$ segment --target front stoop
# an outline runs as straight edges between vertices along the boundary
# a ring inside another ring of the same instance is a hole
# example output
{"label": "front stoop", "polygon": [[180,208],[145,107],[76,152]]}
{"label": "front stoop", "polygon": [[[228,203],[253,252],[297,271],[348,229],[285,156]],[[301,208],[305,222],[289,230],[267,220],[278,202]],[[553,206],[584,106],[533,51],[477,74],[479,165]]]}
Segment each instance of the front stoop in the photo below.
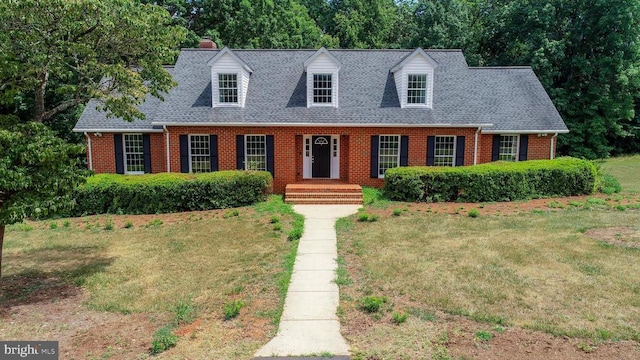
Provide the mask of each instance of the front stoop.
{"label": "front stoop", "polygon": [[363,204],[362,186],[354,184],[288,184],[285,189],[285,202],[291,204],[307,204],[311,205],[316,204],[338,204],[359,205]]}

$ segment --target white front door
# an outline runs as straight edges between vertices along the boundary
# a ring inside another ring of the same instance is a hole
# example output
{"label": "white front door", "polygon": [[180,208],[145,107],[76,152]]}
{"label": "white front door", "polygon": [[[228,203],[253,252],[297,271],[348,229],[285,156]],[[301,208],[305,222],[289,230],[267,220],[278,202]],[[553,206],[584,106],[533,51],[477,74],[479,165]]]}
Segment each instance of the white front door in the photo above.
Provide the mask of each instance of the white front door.
{"label": "white front door", "polygon": [[303,140],[303,178],[308,179],[339,179],[339,162],[340,156],[339,135],[304,135]]}

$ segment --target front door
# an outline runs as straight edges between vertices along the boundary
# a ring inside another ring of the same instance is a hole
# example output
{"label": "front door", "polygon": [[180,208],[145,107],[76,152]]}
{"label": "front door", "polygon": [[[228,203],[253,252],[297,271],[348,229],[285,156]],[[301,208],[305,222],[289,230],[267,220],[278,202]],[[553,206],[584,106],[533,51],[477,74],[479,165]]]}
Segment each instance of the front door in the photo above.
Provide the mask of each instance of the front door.
{"label": "front door", "polygon": [[331,136],[312,136],[312,178],[329,178],[331,173],[331,146],[330,144]]}

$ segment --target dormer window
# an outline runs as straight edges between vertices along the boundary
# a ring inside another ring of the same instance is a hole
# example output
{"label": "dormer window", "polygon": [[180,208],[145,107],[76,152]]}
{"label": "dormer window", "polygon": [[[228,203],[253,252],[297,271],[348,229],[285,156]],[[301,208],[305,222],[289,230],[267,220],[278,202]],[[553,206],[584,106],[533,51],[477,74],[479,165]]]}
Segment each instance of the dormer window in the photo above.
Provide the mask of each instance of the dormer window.
{"label": "dormer window", "polygon": [[211,67],[211,86],[212,108],[221,107],[244,107],[247,100],[247,94],[251,76],[253,70],[230,49],[225,48],[220,51],[210,60],[206,63]]}
{"label": "dormer window", "polygon": [[306,91],[307,95],[307,107],[338,107],[339,81],[340,62],[325,48],[321,48],[305,61],[304,66],[307,80],[306,83],[307,87]]}
{"label": "dormer window", "polygon": [[407,56],[390,70],[393,75],[401,108],[433,108],[433,92],[435,69],[438,65],[422,48],[418,48]]}
{"label": "dormer window", "polygon": [[427,93],[427,74],[409,74],[407,81],[407,104],[426,105]]}
{"label": "dormer window", "polygon": [[313,104],[332,104],[332,74],[313,74]]}
{"label": "dormer window", "polygon": [[218,74],[219,94],[219,103],[238,104],[238,89],[237,74]]}

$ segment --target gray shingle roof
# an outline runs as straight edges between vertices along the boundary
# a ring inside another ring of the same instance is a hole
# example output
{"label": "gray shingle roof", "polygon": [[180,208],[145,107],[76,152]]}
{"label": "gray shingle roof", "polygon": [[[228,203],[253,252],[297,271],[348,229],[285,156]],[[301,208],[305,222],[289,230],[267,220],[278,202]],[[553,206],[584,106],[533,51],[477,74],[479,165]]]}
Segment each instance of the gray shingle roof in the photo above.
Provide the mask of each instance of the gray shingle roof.
{"label": "gray shingle roof", "polygon": [[140,107],[147,115],[147,121],[128,123],[118,119],[109,119],[97,112],[90,102],[74,130],[93,129],[117,129],[166,124],[265,124],[291,125],[318,124],[392,126],[435,126],[439,125],[470,126],[481,124],[494,124],[486,130],[505,131],[567,131],[566,126],[531,68],[469,68],[460,50],[425,50],[438,63],[434,77],[433,108],[400,108],[396,87],[390,70],[413,50],[329,50],[342,65],[339,74],[338,108],[318,107],[306,108],[306,76],[303,63],[317,50],[232,50],[253,70],[250,79],[245,108],[211,108],[211,77],[208,62],[219,50],[186,49],[182,51],[173,71],[174,79],[178,84],[160,104],[156,98],[150,98]]}

